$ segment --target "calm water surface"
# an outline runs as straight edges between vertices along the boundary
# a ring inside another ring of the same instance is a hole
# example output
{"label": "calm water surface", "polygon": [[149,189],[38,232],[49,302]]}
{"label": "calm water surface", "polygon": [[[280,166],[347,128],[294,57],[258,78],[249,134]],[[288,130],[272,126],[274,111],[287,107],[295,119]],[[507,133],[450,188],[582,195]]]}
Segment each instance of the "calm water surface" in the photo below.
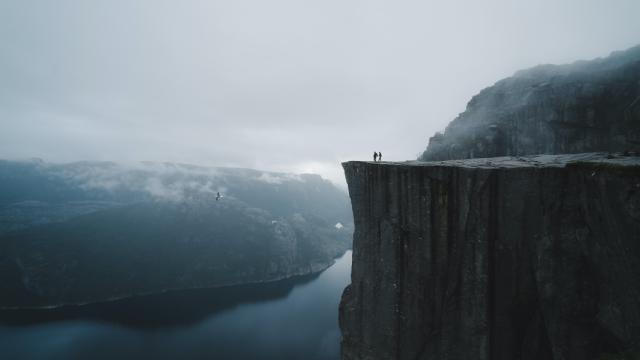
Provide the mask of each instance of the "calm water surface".
{"label": "calm water surface", "polygon": [[331,267],[320,274],[267,284],[249,285],[220,289],[194,290],[142,297],[103,304],[43,311],[0,311],[0,359],[7,359],[275,359],[338,359],[340,334],[338,326],[338,306],[341,293],[350,280],[351,252],[347,252]]}

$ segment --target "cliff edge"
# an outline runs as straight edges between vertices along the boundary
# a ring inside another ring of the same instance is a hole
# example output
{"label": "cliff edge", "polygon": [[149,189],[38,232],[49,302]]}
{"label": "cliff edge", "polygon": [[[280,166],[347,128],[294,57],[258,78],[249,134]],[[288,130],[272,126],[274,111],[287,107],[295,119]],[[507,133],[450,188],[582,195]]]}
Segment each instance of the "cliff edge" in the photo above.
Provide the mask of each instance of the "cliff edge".
{"label": "cliff edge", "polygon": [[640,354],[640,180],[640,157],[589,154],[493,158],[421,163],[417,162],[395,163],[343,162],[351,199],[355,223],[353,251],[352,283],[344,292],[340,307],[343,359],[523,359],[598,359],[605,354]]}

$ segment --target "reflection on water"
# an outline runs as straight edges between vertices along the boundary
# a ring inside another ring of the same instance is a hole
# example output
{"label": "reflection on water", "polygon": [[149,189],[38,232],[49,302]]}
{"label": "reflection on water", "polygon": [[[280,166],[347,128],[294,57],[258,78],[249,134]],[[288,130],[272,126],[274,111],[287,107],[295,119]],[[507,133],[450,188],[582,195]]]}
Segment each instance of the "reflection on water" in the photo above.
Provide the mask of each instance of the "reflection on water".
{"label": "reflection on water", "polygon": [[337,320],[339,299],[342,291],[349,281],[352,254],[348,252],[331,267],[321,274],[265,284],[247,285],[223,289],[190,290],[80,307],[67,307],[54,310],[0,311],[0,354],[7,359],[137,359],[141,358],[174,359],[339,359],[339,333]]}
{"label": "reflection on water", "polygon": [[87,320],[116,323],[134,328],[150,328],[176,326],[183,326],[199,322],[217,313],[244,303],[258,303],[273,299],[286,298],[296,286],[308,283],[317,278],[320,274],[315,274],[276,282],[246,285],[223,288],[175,291],[164,294],[143,296],[96,304],[81,306],[67,306],[56,309],[22,310],[6,311],[0,310],[0,323],[7,325],[25,325],[68,320]]}

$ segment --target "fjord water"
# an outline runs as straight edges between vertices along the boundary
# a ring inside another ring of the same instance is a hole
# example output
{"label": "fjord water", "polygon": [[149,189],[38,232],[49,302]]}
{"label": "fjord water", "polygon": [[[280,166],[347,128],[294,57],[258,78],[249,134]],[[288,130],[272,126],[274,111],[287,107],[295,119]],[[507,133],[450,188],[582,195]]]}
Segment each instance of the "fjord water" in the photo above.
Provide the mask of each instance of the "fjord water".
{"label": "fjord water", "polygon": [[46,310],[0,311],[0,353],[5,359],[168,359],[339,359],[340,335],[338,324],[338,306],[342,290],[350,282],[351,254],[349,250],[334,265],[319,274],[270,283],[245,285],[220,289],[205,289],[165,293],[93,305]]}

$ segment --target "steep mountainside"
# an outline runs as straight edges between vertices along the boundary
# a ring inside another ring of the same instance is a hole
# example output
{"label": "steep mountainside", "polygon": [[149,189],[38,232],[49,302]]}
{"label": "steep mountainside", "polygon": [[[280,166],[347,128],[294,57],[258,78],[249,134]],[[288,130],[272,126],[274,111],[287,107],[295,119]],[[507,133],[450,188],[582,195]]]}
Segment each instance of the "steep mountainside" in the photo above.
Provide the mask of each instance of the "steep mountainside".
{"label": "steep mountainside", "polygon": [[342,358],[346,360],[383,359],[451,359],[521,360],[636,359],[640,356],[640,157],[640,46],[604,58],[560,66],[546,65],[523,71],[480,92],[442,134],[436,134],[419,160],[428,162],[388,163],[344,162],[355,219],[352,283],[344,292],[340,309],[340,322],[343,333]]}
{"label": "steep mountainside", "polygon": [[[206,168],[185,165],[149,163],[124,166],[112,163],[81,163],[54,165],[37,161],[23,162],[0,162],[0,251],[0,307],[52,306],[70,303],[84,303],[176,289],[210,287],[275,280],[322,270],[350,246],[352,222],[347,195],[317,176],[270,173],[244,169]],[[215,200],[219,191],[223,198]]]}
{"label": "steep mountainside", "polygon": [[604,359],[604,354],[640,354],[640,161],[638,157],[608,157],[603,154],[583,154],[516,158],[499,158],[420,163],[381,163],[349,162],[343,164],[352,201],[355,225],[353,252],[352,283],[344,292],[340,309],[340,325],[343,333],[342,358],[348,360],[363,359],[537,360],[543,359],[573,360]]}
{"label": "steep mountainside", "polygon": [[606,58],[560,66],[544,65],[518,72],[512,77],[500,81],[493,86],[483,90],[468,103],[467,109],[448,125],[444,133],[432,137],[426,150],[418,159],[424,161],[538,154],[555,154],[600,151],[621,152],[640,149],[640,45],[623,52],[616,52]]}

